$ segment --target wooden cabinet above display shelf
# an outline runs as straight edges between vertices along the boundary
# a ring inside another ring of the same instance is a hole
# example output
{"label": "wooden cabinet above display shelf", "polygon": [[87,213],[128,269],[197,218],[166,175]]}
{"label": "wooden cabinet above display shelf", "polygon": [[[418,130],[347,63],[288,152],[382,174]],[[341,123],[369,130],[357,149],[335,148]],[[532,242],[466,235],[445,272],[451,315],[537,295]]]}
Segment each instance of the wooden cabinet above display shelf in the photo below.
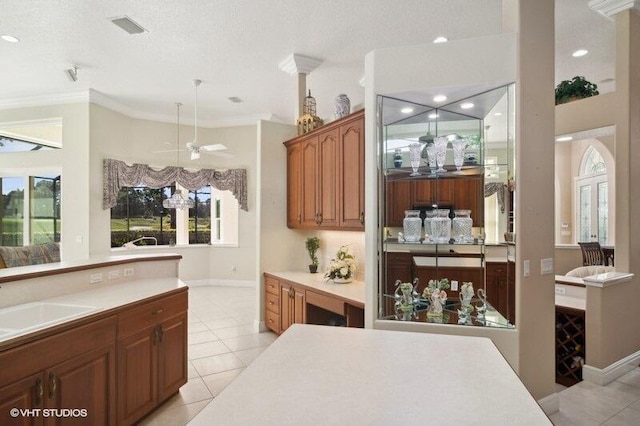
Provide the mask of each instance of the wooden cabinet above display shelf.
{"label": "wooden cabinet above display shelf", "polygon": [[364,109],[305,134],[284,143],[287,150],[287,227],[297,229],[315,229],[364,231]]}

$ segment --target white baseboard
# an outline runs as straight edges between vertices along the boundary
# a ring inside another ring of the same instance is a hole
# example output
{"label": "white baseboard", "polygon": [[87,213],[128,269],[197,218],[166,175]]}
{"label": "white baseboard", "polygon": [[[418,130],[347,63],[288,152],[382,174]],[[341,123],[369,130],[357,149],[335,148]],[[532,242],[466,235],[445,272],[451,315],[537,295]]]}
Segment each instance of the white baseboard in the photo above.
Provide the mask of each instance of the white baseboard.
{"label": "white baseboard", "polygon": [[264,322],[265,321],[258,320],[254,320],[253,327],[254,331],[258,333],[260,333],[268,330],[267,329],[267,328]]}
{"label": "white baseboard", "polygon": [[201,280],[183,280],[187,285],[195,287],[198,286],[223,286],[238,287],[257,288],[257,284],[256,281],[250,280],[242,280],[220,279],[203,279]]}
{"label": "white baseboard", "polygon": [[606,385],[627,373],[633,370],[640,365],[640,350],[602,369],[601,369],[587,365],[582,366],[582,372],[583,380],[592,383],[602,386]]}
{"label": "white baseboard", "polygon": [[557,393],[553,393],[537,401],[537,402],[547,416],[549,416],[559,411],[560,407],[559,400],[559,396]]}

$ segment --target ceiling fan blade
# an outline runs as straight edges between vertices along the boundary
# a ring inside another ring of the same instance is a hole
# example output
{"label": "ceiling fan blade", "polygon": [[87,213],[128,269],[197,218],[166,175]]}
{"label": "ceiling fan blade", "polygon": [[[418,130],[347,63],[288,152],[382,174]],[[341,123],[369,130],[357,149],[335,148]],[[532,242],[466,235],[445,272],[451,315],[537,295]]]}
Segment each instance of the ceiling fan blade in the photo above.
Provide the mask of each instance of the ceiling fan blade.
{"label": "ceiling fan blade", "polygon": [[202,149],[206,151],[215,151],[224,150],[228,148],[225,145],[221,144],[211,144],[209,145],[205,145],[200,147],[200,149]]}
{"label": "ceiling fan blade", "polygon": [[226,158],[234,158],[235,156],[234,154],[217,151],[208,151],[207,154],[209,155],[213,155]]}
{"label": "ceiling fan blade", "polygon": [[196,150],[192,150],[191,153],[190,159],[193,160],[199,159],[200,157],[200,153]]}

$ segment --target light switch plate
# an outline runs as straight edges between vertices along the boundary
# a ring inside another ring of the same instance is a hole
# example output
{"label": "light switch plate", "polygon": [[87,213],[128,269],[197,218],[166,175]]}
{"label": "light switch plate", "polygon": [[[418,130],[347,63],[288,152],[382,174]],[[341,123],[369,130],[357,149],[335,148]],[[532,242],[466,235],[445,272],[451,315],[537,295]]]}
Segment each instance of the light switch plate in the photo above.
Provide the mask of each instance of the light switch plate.
{"label": "light switch plate", "polygon": [[540,260],[541,274],[544,275],[552,274],[553,272],[553,258],[545,258]]}
{"label": "light switch plate", "polygon": [[524,260],[523,265],[523,273],[524,277],[529,277],[530,275],[530,261],[528,260]]}

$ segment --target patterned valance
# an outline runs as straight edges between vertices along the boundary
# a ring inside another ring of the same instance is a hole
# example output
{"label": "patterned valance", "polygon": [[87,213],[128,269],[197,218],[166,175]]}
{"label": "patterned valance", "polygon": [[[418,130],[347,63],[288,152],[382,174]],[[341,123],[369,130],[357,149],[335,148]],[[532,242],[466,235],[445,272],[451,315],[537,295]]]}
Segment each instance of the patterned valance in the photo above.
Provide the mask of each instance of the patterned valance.
{"label": "patterned valance", "polygon": [[503,183],[496,182],[494,183],[486,183],[484,186],[484,197],[488,197],[492,195],[497,193],[497,198],[501,213],[504,213],[505,209],[505,197],[507,189],[507,185]]}
{"label": "patterned valance", "polygon": [[196,190],[208,185],[220,190],[230,190],[237,200],[241,209],[247,211],[247,184],[246,169],[232,169],[224,171],[219,171],[212,169],[202,169],[193,173],[180,167],[166,167],[159,170],[153,169],[149,166],[144,164],[134,164],[130,166],[122,161],[105,158],[103,174],[103,209],[113,208],[117,203],[117,196],[120,189],[124,187],[133,187],[142,184],[148,187],[156,189],[172,185],[176,182],[188,190]]}

